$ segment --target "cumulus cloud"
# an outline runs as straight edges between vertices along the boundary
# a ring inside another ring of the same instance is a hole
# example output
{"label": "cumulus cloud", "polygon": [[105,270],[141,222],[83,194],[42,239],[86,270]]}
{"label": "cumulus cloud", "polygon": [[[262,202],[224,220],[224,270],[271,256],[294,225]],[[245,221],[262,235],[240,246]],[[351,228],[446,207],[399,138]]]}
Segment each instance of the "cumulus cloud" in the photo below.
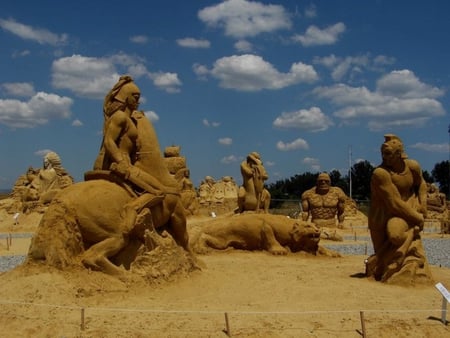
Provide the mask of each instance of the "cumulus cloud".
{"label": "cumulus cloud", "polygon": [[271,63],[265,61],[261,56],[249,54],[244,55],[225,57],[216,60],[212,68],[209,72],[210,75],[219,80],[221,87],[243,91],[257,91],[265,89],[275,90],[299,83],[311,83],[318,80],[318,75],[312,66],[300,62],[292,64],[288,73],[282,73],[275,69]]}
{"label": "cumulus cloud", "polygon": [[216,127],[220,126],[220,122],[212,122],[205,118],[205,119],[202,120],[203,125],[207,127]]}
{"label": "cumulus cloud", "polygon": [[2,89],[5,91],[6,95],[9,95],[17,97],[30,97],[34,95],[35,91],[34,87],[32,83],[25,82],[22,82],[18,83],[5,83],[1,84]]}
{"label": "cumulus cloud", "polygon": [[0,19],[0,27],[5,30],[21,38],[26,40],[30,40],[38,43],[42,45],[48,45],[57,46],[66,44],[68,39],[68,34],[57,34],[53,33],[46,29],[38,28],[23,24],[16,21],[12,19]]}
{"label": "cumulus cloud", "polygon": [[436,98],[443,95],[443,90],[423,83],[410,71],[394,71],[382,77],[378,82],[374,92],[365,87],[353,87],[343,84],[337,84],[332,86],[315,88],[313,92],[317,97],[327,99],[337,108],[333,114],[344,122],[352,122],[358,119],[368,119],[368,125],[370,130],[380,130],[387,127],[422,126],[432,117],[445,115],[445,111],[442,105]]}
{"label": "cumulus cloud", "polygon": [[153,80],[154,85],[170,93],[175,93],[180,92],[180,88],[179,88],[182,84],[182,83],[179,79],[177,74],[175,73],[161,72],[158,72],[154,73],[149,73],[149,78]]}
{"label": "cumulus cloud", "polygon": [[314,25],[310,26],[303,35],[298,34],[293,36],[292,39],[294,42],[298,42],[306,47],[322,45],[332,45],[336,43],[341,35],[345,32],[346,28],[344,23],[340,22],[322,29],[321,29]]}
{"label": "cumulus cloud", "polygon": [[228,0],[216,5],[206,7],[198,12],[198,18],[210,27],[219,28],[223,28],[226,36],[240,39],[243,38],[256,36],[262,33],[268,33],[283,29],[290,29],[292,25],[290,16],[283,7],[279,5],[263,4],[257,1],[235,0]]}
{"label": "cumulus cloud", "polygon": [[141,58],[122,53],[118,53],[107,57],[88,57],[80,55],[74,55],[57,59],[52,63],[52,84],[55,88],[71,90],[76,95],[81,97],[96,98],[103,98],[104,96],[118,80],[121,74],[129,74],[135,79],[145,76],[151,79],[154,85],[168,92],[177,92],[181,83],[176,73],[153,72],[149,72],[145,65],[145,61]]}
{"label": "cumulus cloud", "polygon": [[299,138],[291,142],[287,143],[286,143],[282,141],[278,141],[276,145],[277,149],[281,151],[291,151],[300,149],[305,150],[309,149],[309,144],[304,139],[300,138]]}
{"label": "cumulus cloud", "polygon": [[191,38],[187,37],[189,38],[177,39],[176,41],[179,46],[189,48],[209,48],[211,44],[210,41],[203,39],[199,39]]}
{"label": "cumulus cloud", "polygon": [[450,151],[449,144],[447,143],[433,144],[427,143],[419,142],[409,146],[411,148],[422,150],[429,152],[442,153],[447,153]]}
{"label": "cumulus cloud", "polygon": [[309,109],[301,109],[297,111],[293,112],[284,112],[278,117],[274,120],[273,125],[278,128],[292,128],[311,131],[311,132],[315,132],[327,130],[329,127],[334,125],[331,119],[322,112],[320,108],[316,107],[312,107]]}
{"label": "cumulus cloud", "polygon": [[79,119],[75,119],[72,123],[72,126],[76,127],[80,127],[83,126],[82,120],[81,122]]}
{"label": "cumulus cloud", "polygon": [[247,53],[252,51],[253,50],[253,46],[249,41],[245,40],[239,40],[234,44],[234,48],[239,52]]}
{"label": "cumulus cloud", "polygon": [[218,140],[219,144],[223,145],[227,145],[227,146],[232,144],[232,138],[226,137],[224,138],[219,138]]}
{"label": "cumulus cloud", "polygon": [[308,166],[313,170],[316,171],[320,171],[321,167],[320,168],[320,163],[319,159],[316,158],[306,157],[302,160],[302,163]]}
{"label": "cumulus cloud", "polygon": [[234,155],[231,155],[224,157],[219,161],[224,164],[228,164],[235,163],[239,161],[238,157]]}
{"label": "cumulus cloud", "polygon": [[145,115],[150,121],[155,122],[159,121],[159,116],[153,111],[148,111],[144,112]]}
{"label": "cumulus cloud", "polygon": [[148,41],[148,37],[144,35],[136,35],[138,36],[134,36],[130,37],[130,41],[137,44],[146,44]]}
{"label": "cumulus cloud", "polygon": [[41,125],[47,124],[50,119],[63,118],[69,118],[71,114],[70,108],[73,103],[72,98],[57,96],[59,95],[42,92],[38,92],[27,101],[23,101],[12,99],[0,100],[0,124],[3,124],[12,128],[32,128]]}

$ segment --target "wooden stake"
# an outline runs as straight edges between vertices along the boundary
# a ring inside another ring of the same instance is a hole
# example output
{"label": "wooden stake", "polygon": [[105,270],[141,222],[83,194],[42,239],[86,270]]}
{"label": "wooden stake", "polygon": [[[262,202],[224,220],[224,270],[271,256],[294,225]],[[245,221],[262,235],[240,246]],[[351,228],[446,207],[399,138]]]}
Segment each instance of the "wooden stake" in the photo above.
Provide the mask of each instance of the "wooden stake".
{"label": "wooden stake", "polygon": [[85,328],[85,308],[81,308],[81,322],[80,327],[83,332]]}
{"label": "wooden stake", "polygon": [[225,313],[225,326],[226,324],[225,332],[229,338],[230,337],[231,337],[230,327],[229,324],[228,313]]}
{"label": "wooden stake", "polygon": [[360,311],[360,318],[361,322],[362,336],[364,338],[366,338],[366,333],[364,317],[364,312],[362,311]]}

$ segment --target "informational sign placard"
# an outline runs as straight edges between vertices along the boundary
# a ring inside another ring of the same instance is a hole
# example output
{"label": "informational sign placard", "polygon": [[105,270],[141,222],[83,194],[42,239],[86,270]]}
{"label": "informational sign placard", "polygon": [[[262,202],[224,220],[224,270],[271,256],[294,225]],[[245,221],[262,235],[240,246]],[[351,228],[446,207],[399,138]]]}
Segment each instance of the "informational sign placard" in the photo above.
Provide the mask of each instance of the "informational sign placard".
{"label": "informational sign placard", "polygon": [[443,283],[437,283],[435,286],[440,292],[442,295],[447,301],[448,302],[450,302],[450,292],[441,284]]}

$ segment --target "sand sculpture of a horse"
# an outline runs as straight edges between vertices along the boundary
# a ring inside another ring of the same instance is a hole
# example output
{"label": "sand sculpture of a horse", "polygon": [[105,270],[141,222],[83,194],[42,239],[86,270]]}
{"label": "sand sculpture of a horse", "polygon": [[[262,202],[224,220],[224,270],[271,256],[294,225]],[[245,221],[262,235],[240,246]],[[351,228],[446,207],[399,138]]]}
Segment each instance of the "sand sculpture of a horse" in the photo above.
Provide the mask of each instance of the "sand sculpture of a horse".
{"label": "sand sculpture of a horse", "polygon": [[[179,194],[173,191],[163,192],[163,198],[156,203],[150,203],[144,210],[149,211],[140,221],[140,227],[136,227],[129,234],[123,229],[124,205],[136,199],[137,195],[126,182],[109,172],[94,171],[84,174],[87,180],[72,185],[56,196],[45,213],[33,238],[27,259],[45,261],[47,264],[61,268],[82,262],[86,267],[112,274],[121,274],[125,271],[116,264],[122,263],[126,268],[136,256],[137,249],[144,240],[144,230],[152,227],[158,231],[166,230],[179,246],[190,252],[188,236],[186,228],[186,218]],[[138,141],[139,145],[135,167],[148,173],[167,187],[176,187],[177,183],[170,174],[162,158],[156,133],[150,121],[143,114],[135,120],[138,132]]]}

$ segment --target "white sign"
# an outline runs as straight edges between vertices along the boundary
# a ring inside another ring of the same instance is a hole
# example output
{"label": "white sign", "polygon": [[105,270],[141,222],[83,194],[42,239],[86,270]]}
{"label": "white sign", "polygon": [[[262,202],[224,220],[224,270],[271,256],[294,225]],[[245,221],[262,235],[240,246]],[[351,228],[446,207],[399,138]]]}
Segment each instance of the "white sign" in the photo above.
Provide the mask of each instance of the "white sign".
{"label": "white sign", "polygon": [[442,295],[447,301],[448,302],[450,302],[450,292],[441,284],[443,283],[437,283],[435,286],[440,292]]}

